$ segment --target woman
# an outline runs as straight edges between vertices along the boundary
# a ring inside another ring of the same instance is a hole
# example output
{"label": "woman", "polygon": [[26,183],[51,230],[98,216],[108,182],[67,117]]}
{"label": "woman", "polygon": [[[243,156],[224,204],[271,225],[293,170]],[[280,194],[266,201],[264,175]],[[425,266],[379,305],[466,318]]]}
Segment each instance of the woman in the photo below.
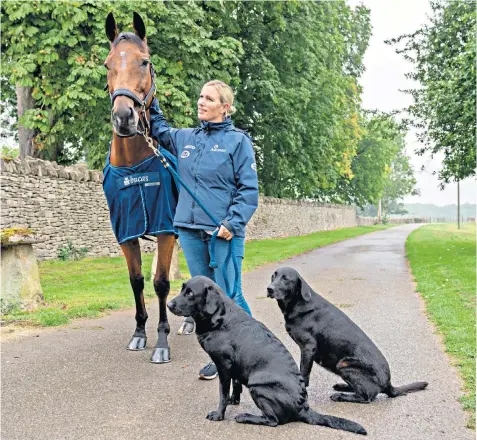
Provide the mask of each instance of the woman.
{"label": "woman", "polygon": [[[250,138],[243,132],[235,128],[230,117],[236,110],[233,106],[234,96],[232,89],[223,82],[215,80],[207,83],[203,86],[198,101],[198,117],[202,125],[194,129],[172,129],[165,119],[155,98],[150,109],[151,135],[161,145],[177,156],[179,173],[184,182],[217,220],[221,222],[215,248],[215,255],[218,268],[214,270],[209,267],[210,257],[210,238],[216,227],[214,223],[185,190],[180,191],[174,224],[178,229],[180,241],[191,276],[202,275],[211,278],[226,292],[225,281],[222,274],[222,266],[227,256],[231,239],[234,241],[235,256],[239,267],[238,291],[233,300],[251,315],[250,309],[242,294],[241,281],[242,261],[244,257],[245,227],[258,206],[258,183],[254,153]],[[199,379],[214,379],[217,375],[217,369],[211,361],[199,373]],[[230,287],[235,285],[235,271],[231,259],[227,268],[227,276]]]}

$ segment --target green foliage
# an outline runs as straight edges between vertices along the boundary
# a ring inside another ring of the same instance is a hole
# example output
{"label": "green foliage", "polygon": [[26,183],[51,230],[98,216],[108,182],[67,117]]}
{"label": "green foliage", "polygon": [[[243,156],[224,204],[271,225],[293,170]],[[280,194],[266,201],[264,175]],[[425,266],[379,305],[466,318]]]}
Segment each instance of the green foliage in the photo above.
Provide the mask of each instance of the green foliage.
{"label": "green foliage", "polygon": [[[239,68],[241,84],[238,90],[239,113],[235,119],[238,126],[248,129],[255,138],[259,177],[262,193],[269,196],[298,198],[311,196],[317,188],[333,186],[340,176],[350,174],[350,167],[361,132],[357,123],[360,99],[356,77],[363,71],[362,58],[370,36],[369,11],[362,6],[353,11],[342,1],[332,2],[226,2],[222,18],[218,21],[224,25],[218,32],[232,35],[242,43],[244,52]],[[238,18],[236,20],[224,19],[225,16]]]}
{"label": "green foliage", "polygon": [[444,154],[443,168],[439,171],[439,178],[443,184],[460,180],[475,175],[476,161],[476,139],[475,135],[476,119],[476,0],[458,1],[443,0],[437,1],[431,0],[432,15],[429,23],[413,34],[403,36],[388,42],[392,44],[404,44],[404,48],[396,50],[415,65],[408,77],[419,82],[419,88],[407,90],[414,98],[415,103],[408,109],[412,118],[409,122],[418,129],[419,139],[424,145],[417,150],[418,154],[430,153],[434,155],[440,152]]}
{"label": "green foliage", "polygon": [[409,159],[404,152],[405,147],[404,140],[405,132],[391,115],[374,112],[369,112],[364,115],[360,124],[363,128],[363,135],[358,145],[356,155],[352,158],[351,175],[340,178],[336,187],[329,190],[322,190],[317,193],[317,197],[324,201],[329,201],[341,203],[351,203],[363,208],[368,203],[377,204],[382,197],[386,206],[395,203],[405,195],[414,192],[415,180],[412,169],[409,164]]}
{"label": "green foliage", "polygon": [[58,258],[63,261],[72,260],[80,260],[84,258],[87,254],[88,248],[84,247],[80,248],[73,247],[72,241],[68,239],[66,246],[58,248]]}
{"label": "green foliage", "polygon": [[385,215],[389,214],[402,215],[408,214],[408,212],[404,206],[404,203],[400,203],[393,201],[389,202],[389,200],[386,204],[386,206]]}
{"label": "green foliage", "polygon": [[0,154],[2,159],[11,160],[12,160],[16,159],[19,155],[19,149],[17,148],[4,145],[5,146],[1,146],[1,152]]}
{"label": "green foliage", "polygon": [[249,130],[255,140],[261,191],[266,195],[297,198],[313,196],[317,188],[334,188],[342,177],[352,177],[351,164],[362,133],[359,123],[360,89],[357,80],[364,68],[362,60],[371,32],[369,10],[361,6],[352,10],[343,0],[332,2],[243,2],[239,1],[209,2],[36,1],[11,1],[2,3],[2,63],[8,83],[4,81],[5,99],[15,114],[16,108],[15,84],[31,87],[36,106],[27,112],[20,123],[35,130],[34,142],[42,157],[62,163],[74,162],[84,155],[92,168],[101,168],[111,138],[110,101],[103,88],[106,77],[102,64],[110,48],[104,32],[104,21],[108,11],[113,11],[121,30],[131,30],[132,11],[140,12],[146,24],[148,42],[157,74],[157,96],[171,126],[182,127],[196,124],[196,99],[203,82],[216,78],[231,84],[237,90],[238,112],[235,118],[237,126]]}
{"label": "green foliage", "polygon": [[405,155],[403,149],[399,150],[391,163],[390,172],[385,182],[382,197],[382,208],[385,214],[403,214],[407,213],[402,203],[397,203],[406,195],[418,195],[419,191],[415,189],[416,181],[413,170],[409,163],[409,157]]}
{"label": "green foliage", "polygon": [[[131,31],[132,13],[136,11],[141,14],[146,24],[148,40],[157,74],[158,97],[171,124],[178,126],[192,125],[196,97],[201,84],[211,77],[219,77],[236,86],[238,77],[236,67],[242,46],[231,37],[212,39],[209,21],[201,4],[194,2],[163,2],[69,1],[10,1],[1,3],[2,19],[2,66],[4,75],[9,81],[2,80],[5,100],[12,110],[16,108],[15,84],[31,87],[36,107],[28,110],[20,122],[27,127],[35,130],[35,146],[45,159],[56,159],[60,164],[74,161],[84,154],[92,168],[102,168],[111,136],[109,95],[103,89],[107,74],[102,64],[109,51],[109,44],[103,27],[108,12],[113,11],[121,31]],[[66,145],[77,146],[78,151],[71,156],[64,153]]]}
{"label": "green foliage", "polygon": [[468,427],[475,429],[475,398],[476,384],[475,380],[476,340],[475,327],[476,323],[475,304],[476,278],[476,244],[475,225],[467,225],[459,231],[454,225],[431,225],[422,227],[410,234],[406,243],[406,251],[417,286],[426,303],[426,310],[431,319],[437,326],[439,332],[443,335],[447,353],[451,355],[463,378],[465,395],[461,399],[465,409],[470,413]]}

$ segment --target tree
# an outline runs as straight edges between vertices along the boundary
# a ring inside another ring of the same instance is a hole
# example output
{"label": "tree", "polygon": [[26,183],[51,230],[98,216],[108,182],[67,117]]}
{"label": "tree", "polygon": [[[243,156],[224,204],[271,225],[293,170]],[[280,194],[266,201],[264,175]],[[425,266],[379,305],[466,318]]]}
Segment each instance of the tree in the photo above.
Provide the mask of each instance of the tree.
{"label": "tree", "polygon": [[351,175],[342,177],[334,188],[318,191],[316,195],[318,199],[325,202],[346,203],[354,204],[359,207],[364,207],[368,204],[378,204],[379,200],[385,198],[386,206],[412,192],[416,183],[413,175],[413,171],[409,164],[409,158],[404,154],[405,144],[404,139],[405,133],[403,128],[391,115],[374,112],[368,112],[362,118],[360,124],[363,128],[363,135],[358,145],[356,155],[352,158]]}
{"label": "tree", "polygon": [[[476,157],[476,139],[475,135],[476,121],[476,44],[475,40],[476,30],[476,0],[461,1],[431,0],[432,16],[429,24],[424,26],[413,34],[401,36],[388,42],[398,46],[397,51],[414,64],[414,70],[407,77],[419,82],[419,88],[407,90],[413,97],[415,102],[408,110],[411,117],[410,124],[417,128],[419,139],[424,145],[415,152],[419,154],[431,153],[432,156],[440,152],[444,154],[443,167],[438,173],[443,186],[452,181],[457,181],[475,175]],[[399,44],[404,44],[404,48],[399,48]]]}
{"label": "tree", "polygon": [[418,195],[419,191],[415,188],[416,184],[416,181],[413,170],[409,162],[409,157],[405,155],[403,149],[400,149],[391,163],[391,169],[385,181],[383,192],[381,197],[383,216],[390,214],[405,214],[408,212],[404,209],[404,205],[399,201],[406,195]]}
{"label": "tree", "polygon": [[[104,21],[108,12],[113,11],[121,30],[131,30],[132,11],[140,12],[146,24],[148,40],[157,74],[157,94],[171,123],[178,126],[191,125],[195,97],[200,83],[211,75],[220,76],[233,84],[239,82],[235,66],[241,53],[241,45],[231,37],[211,40],[211,30],[202,6],[193,2],[144,2],[84,1],[80,2],[60,1],[10,1],[1,3],[2,19],[2,63],[4,74],[8,80],[3,79],[4,100],[18,113],[22,154],[38,154],[45,158],[65,163],[73,162],[85,155],[91,167],[98,168],[103,165],[111,136],[109,97],[103,89],[106,78],[103,62],[109,51],[109,44],[104,31]],[[22,91],[17,96],[15,89]]]}
{"label": "tree", "polygon": [[363,7],[352,9],[341,0],[333,2],[257,2],[228,1],[206,2],[132,2],[98,1],[68,2],[36,1],[26,2],[16,1],[2,2],[2,61],[8,82],[4,98],[17,109],[16,85],[27,88],[33,100],[19,124],[32,131],[31,139],[36,152],[44,158],[70,163],[83,156],[94,169],[102,166],[111,136],[110,101],[103,89],[106,75],[102,63],[110,48],[104,32],[104,21],[108,12],[113,11],[121,29],[129,31],[133,9],[141,14],[146,24],[148,40],[157,74],[157,96],[171,125],[181,127],[195,125],[195,100],[203,83],[214,78],[224,80],[236,90],[238,111],[234,119],[236,125],[249,131],[254,138],[262,194],[272,196],[298,198],[313,196],[318,189],[334,189],[342,179],[352,177],[352,164],[362,133],[360,122],[360,89],[357,79],[364,69],[362,61],[370,35],[369,10]]}
{"label": "tree", "polygon": [[237,125],[248,130],[255,140],[261,193],[269,196],[298,198],[311,196],[317,187],[333,186],[340,175],[348,174],[360,135],[358,120],[360,100],[357,78],[363,69],[362,58],[370,37],[369,11],[362,7],[352,10],[342,1],[332,2],[225,2],[222,7],[219,2],[206,2],[207,8],[216,19],[214,35],[230,35],[241,42],[244,52],[239,65],[240,85],[237,89],[238,114],[235,119]]}

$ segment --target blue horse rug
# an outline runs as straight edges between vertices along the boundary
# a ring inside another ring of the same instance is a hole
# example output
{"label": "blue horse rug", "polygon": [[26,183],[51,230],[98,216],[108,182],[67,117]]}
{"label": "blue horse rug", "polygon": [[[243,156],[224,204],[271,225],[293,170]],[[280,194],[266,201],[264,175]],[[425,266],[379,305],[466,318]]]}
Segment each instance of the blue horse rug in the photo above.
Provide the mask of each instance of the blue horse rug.
{"label": "blue horse rug", "polygon": [[[108,153],[104,170],[103,187],[110,213],[110,218],[113,231],[119,244],[146,235],[171,234],[177,235],[177,230],[172,226],[178,197],[178,189],[172,176],[161,163],[158,157],[153,156],[132,167],[117,167],[110,164]],[[177,171],[177,162],[174,156],[162,149],[162,153],[173,168]]]}

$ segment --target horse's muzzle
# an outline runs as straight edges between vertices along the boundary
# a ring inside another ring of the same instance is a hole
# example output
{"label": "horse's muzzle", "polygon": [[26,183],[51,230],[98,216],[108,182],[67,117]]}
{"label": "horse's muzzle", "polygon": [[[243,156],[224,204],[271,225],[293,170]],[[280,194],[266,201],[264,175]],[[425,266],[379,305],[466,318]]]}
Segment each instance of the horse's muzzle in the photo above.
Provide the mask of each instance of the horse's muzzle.
{"label": "horse's muzzle", "polygon": [[129,106],[126,107],[122,106],[117,109],[112,111],[111,115],[111,119],[114,130],[116,134],[121,137],[131,137],[137,135],[137,126],[139,118],[138,114],[135,109]]}

